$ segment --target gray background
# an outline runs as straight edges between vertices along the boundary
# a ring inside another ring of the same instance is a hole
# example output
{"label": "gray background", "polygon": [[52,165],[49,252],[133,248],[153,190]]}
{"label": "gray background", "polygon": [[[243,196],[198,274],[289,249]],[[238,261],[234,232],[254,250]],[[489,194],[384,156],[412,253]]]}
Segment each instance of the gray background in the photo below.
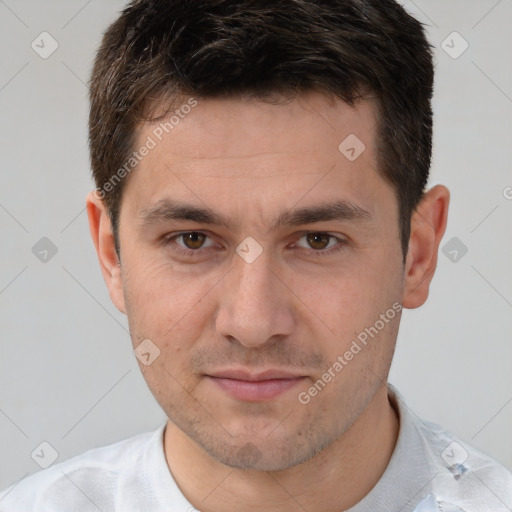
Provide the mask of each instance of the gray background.
{"label": "gray background", "polygon": [[[46,440],[63,460],[82,451],[157,427],[165,418],[144,383],[132,352],[125,319],[109,301],[89,235],[84,205],[85,194],[93,187],[89,174],[87,139],[87,81],[100,36],[126,2],[115,0],[20,1],[0,0],[0,135],[1,139],[0,206],[1,253],[0,259],[0,489],[39,469],[30,454]],[[391,379],[420,416],[441,424],[512,468],[512,344],[509,339],[512,328],[512,199],[512,170],[512,70],[510,65],[512,0],[418,0],[402,3],[429,27],[430,39],[436,48],[435,145],[431,184],[444,183],[453,195],[445,243],[456,237],[441,256],[428,303],[418,310],[404,312]],[[44,30],[51,34],[60,47],[48,58],[43,60],[30,46]],[[56,255],[35,252],[31,249],[45,236],[57,247]],[[470,45],[456,60],[463,43],[453,33],[457,31]],[[449,53],[441,47],[446,37]],[[455,250],[459,261],[450,261]],[[469,250],[462,256],[461,243]]]}

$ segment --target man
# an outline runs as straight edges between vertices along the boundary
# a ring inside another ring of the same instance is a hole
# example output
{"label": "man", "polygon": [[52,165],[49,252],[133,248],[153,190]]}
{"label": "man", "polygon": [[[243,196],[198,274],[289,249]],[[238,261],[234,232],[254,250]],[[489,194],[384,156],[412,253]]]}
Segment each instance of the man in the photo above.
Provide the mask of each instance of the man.
{"label": "man", "polygon": [[425,192],[431,157],[433,68],[430,50],[421,25],[392,0],[295,0],[268,2],[261,0],[143,0],[131,3],[105,35],[95,63],[91,83],[90,143],[92,167],[97,189],[86,198],[91,234],[112,301],[128,318],[134,350],[147,384],[169,419],[159,430],[91,451],[28,478],[0,495],[1,511],[239,511],[457,511],[512,510],[512,475],[508,470],[438,426],[417,419],[387,380],[403,308],[417,308],[426,301],[447,219],[449,191],[440,184]]}

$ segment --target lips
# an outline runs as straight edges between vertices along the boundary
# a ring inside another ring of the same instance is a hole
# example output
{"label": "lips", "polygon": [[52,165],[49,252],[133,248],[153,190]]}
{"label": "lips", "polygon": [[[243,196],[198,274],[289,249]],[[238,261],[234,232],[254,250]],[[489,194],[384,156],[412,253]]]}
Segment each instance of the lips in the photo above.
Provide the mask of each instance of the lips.
{"label": "lips", "polygon": [[244,370],[236,369],[229,369],[231,370],[219,371],[206,377],[222,391],[230,397],[238,400],[256,402],[269,400],[282,394],[294,387],[306,377],[289,372],[280,370],[272,369],[256,373],[251,373]]}

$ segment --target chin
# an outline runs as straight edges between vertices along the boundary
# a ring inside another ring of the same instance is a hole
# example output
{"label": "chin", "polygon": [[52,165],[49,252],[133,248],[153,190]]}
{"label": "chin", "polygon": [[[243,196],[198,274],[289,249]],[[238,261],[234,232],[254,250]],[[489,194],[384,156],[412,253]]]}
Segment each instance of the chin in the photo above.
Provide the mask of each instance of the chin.
{"label": "chin", "polygon": [[235,469],[239,469],[259,471],[279,471],[288,469],[301,464],[312,458],[320,452],[324,447],[322,446],[314,446],[298,445],[295,437],[294,442],[288,443],[277,440],[273,443],[264,438],[254,442],[249,441],[240,443],[233,446],[206,446],[200,442],[200,446],[213,458],[224,465]]}

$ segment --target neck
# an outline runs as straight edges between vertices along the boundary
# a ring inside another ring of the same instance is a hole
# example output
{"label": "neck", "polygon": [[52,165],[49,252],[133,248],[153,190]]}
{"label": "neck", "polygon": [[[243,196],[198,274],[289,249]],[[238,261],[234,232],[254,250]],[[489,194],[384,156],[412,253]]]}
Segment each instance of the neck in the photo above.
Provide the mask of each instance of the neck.
{"label": "neck", "polygon": [[280,471],[261,471],[232,468],[220,463],[214,459],[172,423],[168,421],[164,438],[164,445],[167,462],[175,480],[187,500],[202,512],[236,512],[240,510],[264,512],[289,512],[299,510],[321,510],[325,512],[336,512],[350,508],[367,495],[383,474],[394,450],[398,434],[399,424],[396,412],[388,399],[387,386],[382,386],[350,429],[341,437],[311,459],[295,467]]}

